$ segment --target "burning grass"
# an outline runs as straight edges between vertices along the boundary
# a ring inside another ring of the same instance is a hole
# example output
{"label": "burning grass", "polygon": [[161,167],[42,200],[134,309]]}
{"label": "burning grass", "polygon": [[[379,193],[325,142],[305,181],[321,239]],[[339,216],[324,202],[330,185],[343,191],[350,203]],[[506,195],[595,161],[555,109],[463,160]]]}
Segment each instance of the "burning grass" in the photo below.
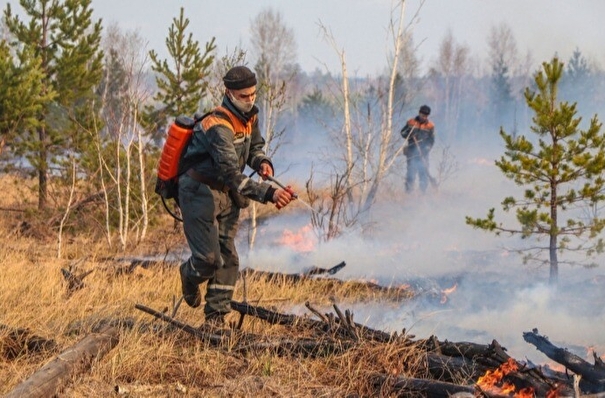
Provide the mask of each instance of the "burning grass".
{"label": "burning grass", "polygon": [[[103,357],[96,360],[89,371],[73,376],[60,396],[69,397],[103,397],[115,394],[140,397],[186,396],[190,397],[223,396],[284,396],[293,397],[342,396],[350,394],[372,395],[374,374],[389,372],[413,374],[419,356],[412,347],[391,346],[387,350],[375,343],[365,343],[345,352],[322,357],[278,355],[270,350],[242,354],[231,350],[229,346],[213,347],[162,323],[135,309],[137,302],[170,312],[180,290],[177,268],[168,264],[146,269],[138,267],[131,273],[116,273],[118,263],[105,260],[113,254],[108,252],[105,244],[79,235],[64,242],[63,254],[68,259],[57,259],[56,242],[52,239],[19,233],[20,217],[7,217],[4,211],[1,234],[9,237],[0,249],[0,323],[7,328],[0,330],[0,353],[5,352],[9,330],[20,328],[54,342],[54,348],[34,353],[24,348],[11,357],[4,355],[0,358],[0,394],[4,395],[61,352],[107,324],[122,324],[119,344]],[[336,301],[345,306],[347,302],[402,299],[411,292],[369,289],[364,283],[350,282],[337,284],[329,280],[292,282],[250,278],[246,279],[246,297],[250,301],[282,310],[310,301],[320,306]],[[268,337],[286,334],[304,338],[304,332],[246,317],[242,326],[243,331]],[[154,254],[183,238],[177,233],[150,238],[149,242],[134,249],[131,255]],[[202,311],[182,305],[175,316],[192,327],[202,325]],[[73,271],[76,275],[91,271],[83,280],[85,286],[69,293],[61,269]],[[239,279],[234,299],[243,300],[243,281]],[[236,324],[240,315],[232,312],[227,320]],[[166,226],[161,232],[169,231],[172,226]]]}
{"label": "burning grass", "polygon": [[[496,395],[507,388],[500,378],[492,383],[476,384],[480,375],[491,376],[506,359],[490,346],[468,344],[477,355],[462,355],[464,343],[446,344],[431,336],[417,342],[407,335],[379,340],[345,333],[338,334],[335,318],[330,318],[330,328],[311,328],[300,325],[273,325],[249,314],[244,317],[241,326],[219,344],[200,339],[134,308],[138,303],[170,315],[181,291],[176,263],[160,262],[148,267],[124,267],[124,258],[160,257],[184,243],[181,230],[174,230],[171,219],[152,229],[155,235],[124,253],[108,249],[104,240],[81,234],[65,234],[62,249],[63,259],[57,259],[57,239],[43,221],[29,222],[33,217],[25,212],[13,212],[21,206],[20,195],[6,194],[0,201],[0,234],[6,237],[0,252],[0,393],[6,394],[62,352],[108,325],[119,327],[119,343],[107,353],[94,360],[91,367],[63,382],[62,397],[95,397],[118,396],[143,397],[237,397],[418,396],[429,387],[452,392],[472,393],[474,388],[498,388]],[[380,312],[388,302],[400,307],[416,293],[406,285],[383,287],[368,281],[339,281],[330,277],[304,276],[294,280],[286,276],[249,273],[238,280],[234,300],[280,312],[311,316],[302,305],[308,302],[315,308],[326,308],[336,304],[345,310],[348,304],[363,302],[374,304]],[[196,329],[203,324],[202,310],[182,305],[172,317]],[[319,343],[316,353],[288,349],[304,339]],[[450,288],[438,290],[436,296],[443,304],[458,286],[455,282]],[[67,271],[76,276],[86,275],[82,285],[72,284],[72,291],[64,275]],[[517,382],[527,380],[523,369],[501,376]],[[243,351],[241,342],[250,337],[261,343]],[[226,320],[232,324],[239,324],[241,314],[233,310]],[[517,388],[517,396],[532,396],[528,389]],[[289,343],[280,345],[262,344],[275,341]],[[25,189],[23,200],[31,201]],[[483,354],[484,362],[474,360]]]}

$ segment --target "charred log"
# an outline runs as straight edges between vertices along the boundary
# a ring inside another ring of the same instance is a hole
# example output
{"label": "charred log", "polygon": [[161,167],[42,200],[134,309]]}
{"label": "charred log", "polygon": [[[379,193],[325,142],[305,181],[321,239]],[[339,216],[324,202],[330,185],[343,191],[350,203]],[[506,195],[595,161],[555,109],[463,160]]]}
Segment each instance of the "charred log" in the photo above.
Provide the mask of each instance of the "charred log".
{"label": "charred log", "polygon": [[376,389],[380,392],[380,396],[392,396],[405,397],[422,395],[423,396],[434,398],[449,398],[454,396],[461,397],[474,397],[475,388],[471,386],[466,386],[440,381],[424,379],[399,377],[393,378],[382,375],[377,377],[375,383]]}
{"label": "charred log", "polygon": [[136,304],[135,308],[154,316],[201,340],[209,343],[215,346],[225,346],[229,345],[229,349],[235,352],[256,352],[260,350],[268,350],[282,356],[290,355],[321,356],[332,355],[336,353],[340,353],[351,347],[350,343],[327,338],[317,339],[302,339],[278,337],[271,339],[261,336],[244,332],[218,328],[208,324],[203,324],[197,328],[179,321],[171,317],[140,304]]}
{"label": "charred log", "polygon": [[[246,277],[261,277],[274,282],[279,280],[283,280],[291,282],[296,282],[313,278],[320,275],[334,275],[347,265],[344,261],[330,268],[323,268],[314,266],[304,272],[300,273],[287,274],[281,273],[255,270],[251,268],[246,268],[239,273]],[[128,265],[118,269],[117,274],[129,274],[139,267],[146,269],[163,266],[174,267],[179,266],[181,262],[172,260],[160,259],[145,259],[135,258],[133,259],[128,259]],[[105,258],[105,260],[114,260],[111,258]]]}
{"label": "charred log", "polygon": [[326,290],[335,290],[341,288],[345,288],[351,291],[357,291],[361,293],[378,294],[387,296],[393,300],[402,300],[412,297],[414,293],[409,285],[395,286],[383,286],[370,281],[360,281],[342,280],[334,278],[315,278],[315,276],[324,274],[333,275],[345,266],[344,261],[331,268],[325,269],[315,267],[304,273],[288,274],[264,271],[255,270],[251,268],[246,268],[239,273],[244,278],[249,278],[262,279],[270,283],[299,283],[305,281],[313,280],[321,284],[322,288]]}
{"label": "charred log", "polygon": [[214,333],[206,328],[197,328],[177,320],[163,313],[142,305],[136,303],[135,308],[139,310],[147,313],[185,332],[190,334],[199,339],[210,343],[217,346],[223,344],[229,336],[229,331],[221,331],[218,333]]}
{"label": "charred log", "polygon": [[328,269],[316,267],[315,266],[313,267],[309,270],[304,273],[304,275],[308,276],[319,275],[324,274],[333,275],[339,271],[346,266],[346,264],[343,260],[342,262]]}
{"label": "charred log", "polygon": [[596,392],[601,392],[605,390],[605,370],[600,362],[595,362],[595,365],[592,365],[588,362],[564,349],[558,347],[551,343],[546,336],[539,335],[537,330],[522,333],[525,341],[535,346],[539,351],[543,352],[546,356],[564,366],[573,372],[581,376],[580,387],[583,391]]}
{"label": "charred log", "polygon": [[302,273],[298,273],[288,274],[255,270],[251,268],[246,268],[239,273],[246,277],[256,277],[263,278],[271,282],[283,281],[292,282],[299,282],[313,277],[319,275],[334,275],[347,265],[344,261],[328,269],[316,267],[315,266],[308,270]]}
{"label": "charred log", "polygon": [[67,294],[69,295],[76,291],[81,289],[85,286],[83,280],[87,276],[93,271],[91,270],[87,271],[80,274],[76,275],[74,270],[70,268],[71,269],[66,269],[62,268],[61,271],[62,274],[67,283]]}
{"label": "charred log", "polygon": [[[497,386],[486,382],[487,376],[507,367],[507,371],[502,373],[499,382],[514,386],[514,390],[537,396],[574,396],[574,384],[571,378],[560,372],[546,372],[530,363],[518,362],[506,353],[506,349],[494,339],[490,345],[465,342],[441,342],[433,335],[428,340],[412,341],[405,333],[399,336],[375,330],[353,322],[353,315],[334,306],[335,313],[323,314],[306,304],[320,320],[312,319],[308,317],[282,313],[253,305],[232,301],[231,306],[234,311],[261,319],[269,323],[311,330],[317,337],[307,338],[275,337],[261,336],[230,329],[216,330],[203,325],[197,328],[187,325],[168,316],[140,305],[135,307],[153,315],[188,333],[217,345],[228,343],[231,352],[271,351],[281,356],[288,355],[320,356],[338,354],[361,346],[364,341],[374,344],[396,344],[402,347],[412,345],[420,352],[425,352],[424,373],[432,379],[400,378],[384,375],[378,376],[376,388],[384,395],[408,396],[413,393],[430,397],[467,396],[500,397],[509,394]],[[582,393],[599,393],[605,390],[604,386],[593,381],[581,381],[582,377],[577,377],[577,396]],[[597,362],[589,374],[594,378],[600,375],[602,364]],[[574,365],[579,364],[578,360],[559,353],[558,359],[573,360]],[[553,350],[546,340],[546,346]]]}
{"label": "charred log", "polygon": [[426,357],[426,367],[433,379],[444,381],[450,383],[461,380],[465,380],[469,381],[476,380],[487,372],[490,368],[467,358],[456,356],[449,356],[432,353],[428,353]]}
{"label": "charred log", "polygon": [[[331,314],[327,314],[322,322],[305,317],[289,314],[284,314],[266,309],[265,308],[235,301],[231,301],[231,308],[235,311],[264,320],[271,324],[276,324],[294,326],[315,330],[344,338],[349,338],[356,336],[361,339],[387,343],[397,337],[397,335],[375,330],[352,321],[352,316],[347,311],[347,316],[342,314],[337,318]],[[339,311],[338,306],[333,306]],[[311,306],[307,302],[307,307]]]}
{"label": "charred log", "polygon": [[481,344],[469,342],[450,342],[446,340],[443,342],[437,342],[438,346],[434,349],[445,356],[456,357],[460,356],[472,360],[484,357],[495,357],[498,363],[498,365],[508,360],[509,356],[505,353],[505,349],[500,346],[495,340],[490,344]]}

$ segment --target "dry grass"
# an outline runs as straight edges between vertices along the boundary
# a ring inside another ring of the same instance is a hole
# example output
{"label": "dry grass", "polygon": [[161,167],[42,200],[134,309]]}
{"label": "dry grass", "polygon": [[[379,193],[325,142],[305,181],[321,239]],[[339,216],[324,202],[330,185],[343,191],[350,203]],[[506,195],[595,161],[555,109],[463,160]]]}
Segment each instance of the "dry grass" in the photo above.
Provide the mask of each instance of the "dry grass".
{"label": "dry grass", "polygon": [[[56,259],[56,243],[50,233],[24,234],[19,231],[26,214],[3,210],[0,214],[0,233],[7,238],[0,249],[0,324],[12,328],[26,329],[37,336],[54,340],[58,349],[37,353],[23,351],[13,359],[6,356],[7,332],[0,329],[0,395],[4,395],[57,355],[106,323],[125,319],[135,326],[122,328],[119,344],[103,357],[97,360],[89,371],[74,376],[62,393],[62,397],[97,397],[118,396],[141,397],[301,397],[376,395],[372,381],[375,374],[416,375],[420,368],[421,355],[414,347],[392,344],[362,343],[343,354],[333,354],[318,358],[304,357],[297,355],[281,356],[269,351],[243,354],[230,350],[229,346],[213,347],[183,332],[172,329],[135,308],[137,302],[159,311],[170,308],[180,291],[177,268],[167,265],[144,269],[140,267],[130,274],[116,273],[121,263],[106,260],[113,255],[102,241],[95,241],[80,234],[67,239],[63,252],[67,259]],[[300,305],[308,300],[319,305],[327,305],[335,299],[345,309],[347,302],[402,299],[406,296],[374,291],[352,282],[347,284],[269,282],[261,278],[246,280],[248,300],[262,300],[261,305],[285,312],[294,305]],[[177,243],[182,244],[182,238],[168,220],[148,241],[134,249],[128,255],[158,254]],[[268,336],[302,333],[283,326],[273,326],[255,318],[245,317],[242,331]],[[84,280],[85,287],[69,294],[61,271],[75,265],[75,274],[92,271]],[[182,305],[176,316],[180,321],[198,327],[203,321],[202,310]],[[25,193],[4,196],[0,204],[2,208],[22,208]],[[243,299],[241,279],[236,287],[236,300]],[[228,320],[236,323],[240,314],[230,313]]]}

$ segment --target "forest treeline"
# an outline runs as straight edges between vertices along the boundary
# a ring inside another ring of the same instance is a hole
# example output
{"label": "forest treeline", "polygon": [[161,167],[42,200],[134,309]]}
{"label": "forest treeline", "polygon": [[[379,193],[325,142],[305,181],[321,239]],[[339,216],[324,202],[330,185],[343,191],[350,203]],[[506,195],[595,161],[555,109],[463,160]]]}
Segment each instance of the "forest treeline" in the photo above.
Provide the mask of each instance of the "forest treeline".
{"label": "forest treeline", "polygon": [[[0,49],[0,160],[3,171],[31,177],[34,184],[22,186],[35,189],[37,202],[22,205],[53,221],[52,228],[59,234],[91,227],[110,244],[125,248],[128,243],[144,240],[148,229],[164,212],[154,192],[156,166],[166,130],[176,115],[207,111],[222,97],[221,78],[229,67],[243,63],[254,68],[259,82],[257,103],[269,154],[286,160],[293,153],[315,148],[318,156],[310,160],[310,175],[301,185],[315,210],[313,223],[328,240],[355,223],[376,200],[381,184],[396,167],[403,167],[401,152],[403,143],[398,133],[406,119],[414,115],[421,104],[430,104],[439,140],[443,148],[471,145],[476,147],[501,142],[500,128],[513,135],[528,133],[533,116],[524,96],[526,88],[535,89],[534,77],[544,60],[533,60],[531,51],[521,54],[513,32],[506,24],[495,25],[486,39],[488,54],[478,55],[455,39],[451,31],[442,38],[439,51],[422,69],[413,35],[413,23],[405,23],[403,1],[396,4],[401,13],[385,17],[385,24],[394,32],[383,75],[350,77],[344,51],[334,50],[343,67],[338,71],[302,71],[296,60],[296,38],[277,10],[264,9],[251,21],[249,46],[220,55],[221,37],[193,37],[184,8],[165,29],[168,58],[162,60],[157,49],[150,49],[134,27],[107,25],[93,17],[94,0],[26,1],[9,1],[3,10]],[[562,60],[564,71],[558,85],[558,99],[576,103],[587,121],[605,105],[605,73],[601,66],[587,58],[578,47],[569,60]],[[327,44],[339,49],[338,38],[332,36],[328,27],[321,26]],[[254,245],[255,223],[251,221],[247,243]],[[315,165],[327,170],[322,176],[313,172]],[[326,185],[330,188],[328,196],[317,193]],[[97,203],[93,211],[80,211],[91,203]],[[249,215],[254,221],[257,210],[253,205]]]}

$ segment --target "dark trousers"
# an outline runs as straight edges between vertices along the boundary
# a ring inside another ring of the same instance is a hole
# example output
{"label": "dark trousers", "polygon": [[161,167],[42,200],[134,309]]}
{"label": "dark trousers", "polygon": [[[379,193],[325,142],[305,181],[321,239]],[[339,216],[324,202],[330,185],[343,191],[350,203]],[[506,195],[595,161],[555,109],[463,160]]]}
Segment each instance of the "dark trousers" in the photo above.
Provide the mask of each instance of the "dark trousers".
{"label": "dark trousers", "polygon": [[239,225],[240,209],[234,205],[228,193],[211,189],[206,185],[195,180],[184,174],[179,181],[179,200],[183,218],[183,228],[191,253],[186,275],[190,281],[200,284],[208,280],[204,311],[206,315],[224,314],[230,312],[230,302],[232,298],[239,271],[239,260],[235,245],[235,238]]}
{"label": "dark trousers", "polygon": [[419,153],[415,152],[407,155],[406,159],[407,165],[405,184],[405,188],[408,193],[413,192],[416,177],[418,177],[420,190],[424,193],[428,186],[429,181],[428,166],[428,158],[421,156]]}

